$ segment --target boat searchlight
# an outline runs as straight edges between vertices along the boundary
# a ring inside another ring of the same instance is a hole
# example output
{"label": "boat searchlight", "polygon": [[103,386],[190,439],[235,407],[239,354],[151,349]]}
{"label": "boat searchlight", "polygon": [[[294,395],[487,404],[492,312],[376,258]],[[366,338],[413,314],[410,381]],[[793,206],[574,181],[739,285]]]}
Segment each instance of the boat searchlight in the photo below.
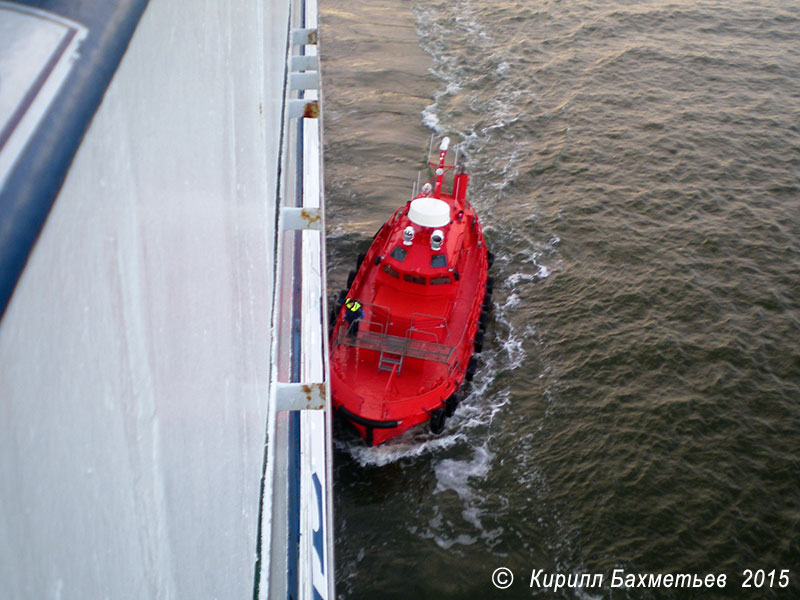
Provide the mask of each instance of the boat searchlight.
{"label": "boat searchlight", "polygon": [[413,245],[412,244],[414,236],[414,230],[412,226],[408,226],[404,229],[403,236],[403,244],[407,246]]}
{"label": "boat searchlight", "polygon": [[444,235],[442,231],[437,229],[431,235],[430,242],[431,240],[431,248],[433,251],[437,251],[441,249],[444,239]]}

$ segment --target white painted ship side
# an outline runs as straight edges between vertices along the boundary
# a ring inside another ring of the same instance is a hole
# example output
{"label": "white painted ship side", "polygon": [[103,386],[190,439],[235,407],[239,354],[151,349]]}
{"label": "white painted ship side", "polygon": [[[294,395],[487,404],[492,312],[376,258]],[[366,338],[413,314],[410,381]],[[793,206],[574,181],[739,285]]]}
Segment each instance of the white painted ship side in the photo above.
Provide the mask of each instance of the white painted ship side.
{"label": "white painted ship side", "polygon": [[[30,9],[25,2],[0,2],[0,17],[43,19],[42,65],[12,64],[11,51],[0,46],[0,73],[22,73],[0,111],[8,135],[0,191],[0,278],[5,287],[0,339],[0,598],[273,597],[334,598],[331,523],[330,417],[327,404],[323,184],[317,65],[311,57],[317,46],[307,43],[316,27],[316,0],[250,3],[180,0],[108,0],[107,6],[76,0],[60,13]],[[299,327],[298,340],[283,348],[284,335]],[[294,228],[303,227],[298,253]],[[280,442],[295,436],[296,450]],[[289,532],[299,541],[295,549],[287,541]]]}

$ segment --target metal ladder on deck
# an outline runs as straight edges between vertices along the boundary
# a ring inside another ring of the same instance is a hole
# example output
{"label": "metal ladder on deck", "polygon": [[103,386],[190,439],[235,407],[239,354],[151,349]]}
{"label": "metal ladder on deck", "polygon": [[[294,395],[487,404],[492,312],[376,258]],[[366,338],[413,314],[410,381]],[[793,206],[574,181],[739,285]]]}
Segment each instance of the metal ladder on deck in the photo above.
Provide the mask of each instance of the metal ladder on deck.
{"label": "metal ladder on deck", "polygon": [[397,373],[400,373],[402,367],[403,355],[385,351],[381,351],[378,367],[378,370],[392,371],[397,366]]}

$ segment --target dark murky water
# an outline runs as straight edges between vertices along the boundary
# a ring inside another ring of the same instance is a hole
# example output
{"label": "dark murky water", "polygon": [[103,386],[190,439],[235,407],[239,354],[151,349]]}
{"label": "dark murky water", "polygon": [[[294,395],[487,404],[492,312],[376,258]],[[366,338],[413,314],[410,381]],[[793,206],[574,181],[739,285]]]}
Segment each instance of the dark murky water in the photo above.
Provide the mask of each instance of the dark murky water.
{"label": "dark murky water", "polygon": [[[329,231],[330,294],[341,288],[358,252],[393,208],[408,199],[432,131],[463,142],[473,173],[471,194],[497,258],[494,317],[471,393],[440,437],[421,432],[370,450],[342,430],[336,453],[337,586],[343,598],[800,598],[800,5],[795,2],[639,2],[426,0],[323,1],[326,179]],[[611,588],[613,572],[728,574],[725,589]],[[603,585],[555,591],[529,585],[533,569],[549,574],[603,574]],[[777,570],[772,587],[742,588],[744,569]],[[492,572],[505,565],[516,578],[506,591],[492,587]],[[780,570],[788,568],[788,587],[780,588]]]}

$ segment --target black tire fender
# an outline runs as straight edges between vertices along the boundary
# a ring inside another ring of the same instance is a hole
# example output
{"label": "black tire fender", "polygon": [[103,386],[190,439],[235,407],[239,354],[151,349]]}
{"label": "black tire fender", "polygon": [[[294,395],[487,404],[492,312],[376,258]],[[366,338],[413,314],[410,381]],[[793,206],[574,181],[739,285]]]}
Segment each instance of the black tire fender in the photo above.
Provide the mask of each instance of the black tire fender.
{"label": "black tire fender", "polygon": [[435,435],[441,434],[444,429],[445,424],[446,420],[445,408],[434,409],[430,414],[430,431]]}
{"label": "black tire fender", "polygon": [[466,380],[470,382],[473,378],[476,372],[478,364],[476,357],[471,357],[468,366],[466,370]]}
{"label": "black tire fender", "polygon": [[453,416],[456,409],[460,402],[460,398],[458,394],[454,392],[445,402],[445,414],[448,418]]}

